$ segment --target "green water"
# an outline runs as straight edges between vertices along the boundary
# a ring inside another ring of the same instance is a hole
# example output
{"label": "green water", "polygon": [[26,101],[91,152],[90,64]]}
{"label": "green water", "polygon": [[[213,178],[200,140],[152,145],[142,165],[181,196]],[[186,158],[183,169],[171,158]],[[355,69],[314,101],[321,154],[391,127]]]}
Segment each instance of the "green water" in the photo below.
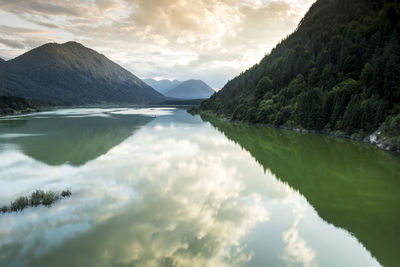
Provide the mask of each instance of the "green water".
{"label": "green water", "polygon": [[105,109],[68,109],[0,119],[0,204],[7,204],[17,197],[27,195],[38,188],[57,191],[67,188],[72,191],[72,196],[50,207],[29,208],[19,213],[0,214],[0,266],[382,266],[398,266],[398,249],[400,245],[400,156],[365,145],[318,135],[302,134],[267,128],[237,125],[207,117],[191,116],[181,109],[149,108],[109,108]]}

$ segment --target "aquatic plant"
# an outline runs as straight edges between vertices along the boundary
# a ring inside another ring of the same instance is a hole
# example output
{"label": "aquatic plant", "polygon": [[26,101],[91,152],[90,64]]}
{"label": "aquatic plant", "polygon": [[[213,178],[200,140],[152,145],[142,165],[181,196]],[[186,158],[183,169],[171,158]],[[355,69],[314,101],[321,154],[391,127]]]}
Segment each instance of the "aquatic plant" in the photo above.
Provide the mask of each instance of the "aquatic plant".
{"label": "aquatic plant", "polygon": [[53,191],[48,191],[46,192],[42,190],[38,189],[32,193],[30,197],[20,197],[10,203],[10,206],[2,206],[0,209],[0,213],[3,213],[15,211],[16,212],[21,211],[25,208],[30,206],[35,207],[40,205],[49,206],[58,201],[62,198],[70,197],[72,194],[70,190],[64,190],[60,193]]}
{"label": "aquatic plant", "polygon": [[37,190],[31,194],[30,205],[33,206],[37,206],[41,204],[43,200],[45,192],[41,190]]}
{"label": "aquatic plant", "polygon": [[9,209],[7,206],[3,206],[0,208],[0,212],[3,213],[7,212]]}
{"label": "aquatic plant", "polygon": [[62,197],[70,197],[72,194],[70,190],[63,190],[61,194]]}
{"label": "aquatic plant", "polygon": [[60,199],[60,195],[58,193],[51,191],[49,191],[44,194],[42,202],[43,205],[48,206],[52,205],[52,204]]}
{"label": "aquatic plant", "polygon": [[13,202],[11,202],[11,210],[14,211],[21,211],[26,207],[29,205],[29,201],[27,197],[19,197]]}

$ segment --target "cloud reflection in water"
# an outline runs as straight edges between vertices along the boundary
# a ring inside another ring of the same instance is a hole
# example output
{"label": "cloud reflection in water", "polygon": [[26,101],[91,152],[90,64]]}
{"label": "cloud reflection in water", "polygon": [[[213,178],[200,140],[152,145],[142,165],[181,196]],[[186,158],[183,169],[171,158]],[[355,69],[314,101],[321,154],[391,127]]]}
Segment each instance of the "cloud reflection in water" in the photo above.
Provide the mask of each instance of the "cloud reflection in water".
{"label": "cloud reflection in water", "polygon": [[[45,266],[51,263],[61,266],[241,266],[250,264],[255,252],[245,238],[260,224],[267,224],[272,217],[281,214],[272,214],[268,207],[284,202],[296,218],[292,221],[285,219],[284,223],[292,226],[281,235],[285,245],[274,261],[303,266],[316,266],[316,253],[302,237],[297,229],[302,217],[310,214],[323,223],[313,212],[301,196],[287,185],[278,181],[270,171],[266,171],[245,151],[206,124],[191,118],[182,111],[176,111],[173,115],[169,113],[157,118],[139,130],[135,134],[96,159],[77,167],[66,165],[54,167],[34,160],[17,151],[0,153],[0,163],[6,158],[11,158],[0,175],[1,186],[0,193],[2,202],[38,188],[49,189],[72,188],[73,196],[51,207],[27,208],[23,213],[0,215],[0,266],[7,262],[11,266],[22,265],[21,258],[37,266]],[[301,203],[306,208],[296,215],[295,210]],[[10,177],[21,177],[14,180]]]}

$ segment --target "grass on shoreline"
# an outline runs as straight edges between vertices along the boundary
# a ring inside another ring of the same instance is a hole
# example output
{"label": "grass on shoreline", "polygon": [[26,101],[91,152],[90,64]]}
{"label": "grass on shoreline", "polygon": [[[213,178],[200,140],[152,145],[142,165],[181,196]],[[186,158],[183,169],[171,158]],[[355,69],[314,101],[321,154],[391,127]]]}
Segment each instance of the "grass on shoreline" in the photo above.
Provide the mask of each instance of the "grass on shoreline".
{"label": "grass on shoreline", "polygon": [[20,197],[10,203],[10,206],[2,206],[0,209],[0,213],[13,212],[18,212],[28,207],[36,207],[40,205],[49,207],[54,203],[62,199],[63,198],[70,197],[72,194],[70,190],[64,190],[60,193],[53,191],[48,191],[46,192],[42,190],[38,189],[28,197]]}

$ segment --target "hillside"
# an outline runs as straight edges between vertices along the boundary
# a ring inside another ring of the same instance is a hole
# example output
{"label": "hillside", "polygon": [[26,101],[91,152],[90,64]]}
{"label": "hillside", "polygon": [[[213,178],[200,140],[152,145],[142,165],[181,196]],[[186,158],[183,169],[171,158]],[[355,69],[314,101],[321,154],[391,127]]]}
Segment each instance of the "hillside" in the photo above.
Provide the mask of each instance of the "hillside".
{"label": "hillside", "polygon": [[164,97],[131,73],[95,51],[75,42],[68,42],[63,44],[49,43],[34,49],[14,59],[4,62],[0,71],[0,95],[13,95],[33,99],[45,100],[63,104],[119,103],[155,103],[163,101]]}
{"label": "hillside", "polygon": [[200,80],[188,80],[183,82],[179,85],[173,89],[165,93],[164,95],[168,97],[184,99],[204,99],[208,98],[216,92],[212,89],[212,88],[202,81]]}
{"label": "hillside", "polygon": [[318,0],[311,8],[299,24],[295,32],[282,41],[266,56],[259,63],[227,83],[223,89],[201,104],[200,110],[214,112],[233,120],[323,131],[334,131],[339,135],[349,135],[361,139],[380,129],[378,137],[384,145],[392,149],[400,149],[400,9],[398,1],[366,0]]}
{"label": "hillside", "polygon": [[144,79],[143,81],[149,85],[157,91],[162,94],[164,94],[174,88],[178,86],[181,82],[177,80],[169,81],[171,80],[159,80],[159,81],[152,79]]}
{"label": "hillside", "polygon": [[0,57],[0,62],[5,62],[5,60],[1,58]]}

